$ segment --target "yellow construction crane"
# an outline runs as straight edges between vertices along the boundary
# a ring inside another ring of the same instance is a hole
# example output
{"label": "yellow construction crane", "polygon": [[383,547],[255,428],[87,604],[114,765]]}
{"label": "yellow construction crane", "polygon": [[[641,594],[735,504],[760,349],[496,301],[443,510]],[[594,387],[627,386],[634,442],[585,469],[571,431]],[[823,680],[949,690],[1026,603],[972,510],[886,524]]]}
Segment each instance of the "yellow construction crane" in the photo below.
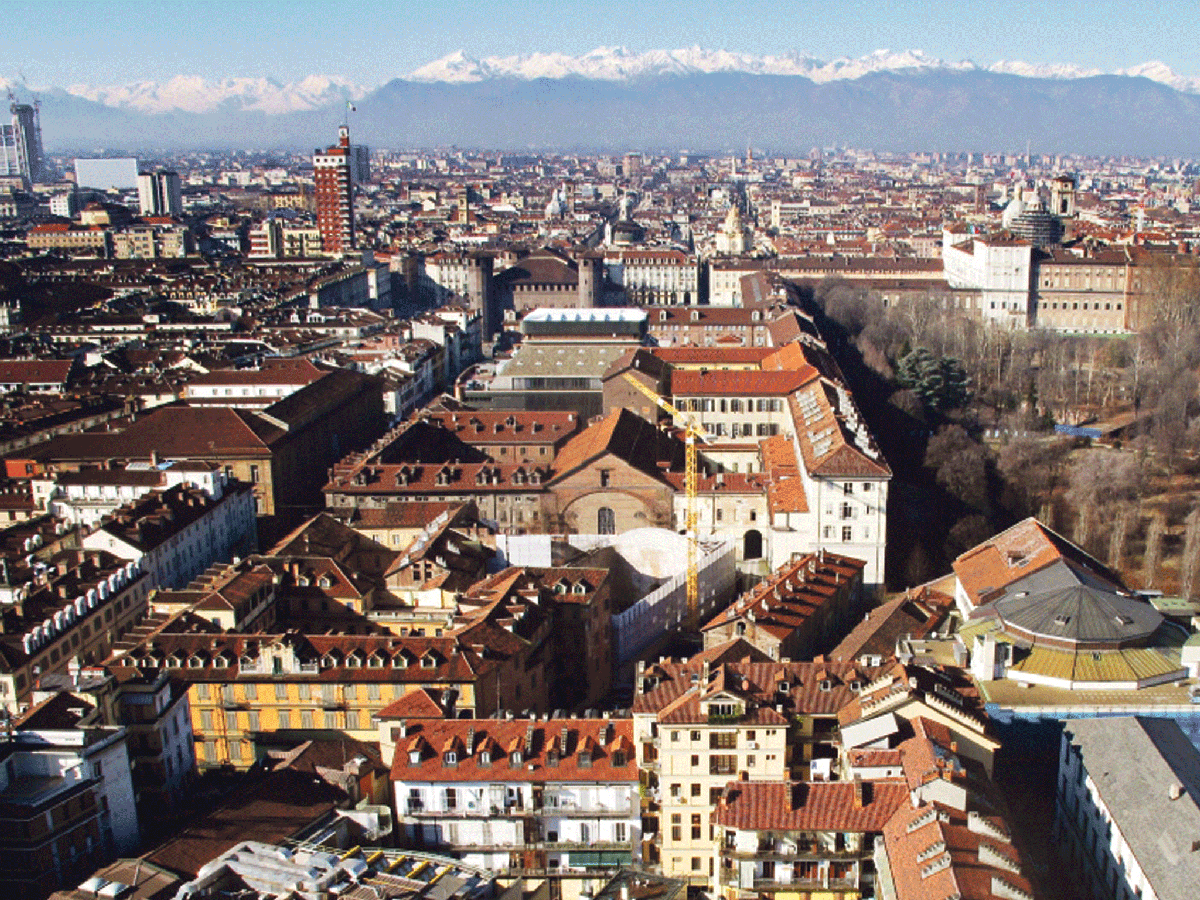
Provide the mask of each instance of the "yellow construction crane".
{"label": "yellow construction crane", "polygon": [[640,392],[673,417],[677,424],[682,424],[685,435],[685,483],[686,505],[685,528],[687,539],[687,579],[686,584],[687,616],[685,622],[685,631],[694,632],[698,629],[698,552],[696,499],[698,486],[698,462],[697,441],[708,442],[707,434],[693,418],[683,413],[668,401],[643,384],[630,373],[624,373],[624,378]]}

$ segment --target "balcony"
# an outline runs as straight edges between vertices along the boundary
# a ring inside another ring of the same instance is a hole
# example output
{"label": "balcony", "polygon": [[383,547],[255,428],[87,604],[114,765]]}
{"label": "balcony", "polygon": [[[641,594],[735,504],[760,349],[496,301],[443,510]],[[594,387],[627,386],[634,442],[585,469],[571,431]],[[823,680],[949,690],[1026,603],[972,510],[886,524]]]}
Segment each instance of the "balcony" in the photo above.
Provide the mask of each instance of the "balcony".
{"label": "balcony", "polygon": [[730,860],[760,860],[783,861],[799,860],[806,861],[829,860],[848,861],[869,859],[872,854],[870,847],[857,850],[846,849],[836,850],[825,849],[814,843],[806,843],[802,842],[791,847],[778,844],[761,844],[758,849],[750,851],[741,851],[733,847],[722,845],[719,852],[721,857]]}

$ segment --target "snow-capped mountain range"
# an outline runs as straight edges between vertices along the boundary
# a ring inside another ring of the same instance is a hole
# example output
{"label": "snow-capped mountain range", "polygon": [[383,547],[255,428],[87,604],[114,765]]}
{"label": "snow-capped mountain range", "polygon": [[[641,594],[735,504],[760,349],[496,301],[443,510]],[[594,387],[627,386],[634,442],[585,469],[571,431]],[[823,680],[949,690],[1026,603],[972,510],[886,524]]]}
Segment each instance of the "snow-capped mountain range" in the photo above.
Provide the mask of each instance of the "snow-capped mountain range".
{"label": "snow-capped mountain range", "polygon": [[[1038,64],[1004,60],[985,67],[970,61],[947,61],[918,51],[879,50],[862,57],[824,61],[806,53],[794,51],[760,56],[696,47],[674,50],[632,51],[623,47],[600,47],[576,57],[558,52],[475,58],[459,50],[420,67],[400,79],[407,82],[467,84],[499,79],[527,80],[572,78],[613,82],[629,82],[651,77],[736,73],[800,77],[819,84],[857,79],[872,73],[894,71],[988,72],[1042,79],[1080,79],[1107,73],[1070,64]],[[197,75],[179,75],[164,81],[143,81],[112,85],[75,84],[64,88],[66,93],[111,107],[145,113],[183,112],[201,114],[235,110],[275,115],[318,109],[365,96],[380,85],[363,85],[340,76],[314,75],[290,83],[267,78],[234,77],[215,80]],[[1152,61],[1106,74],[1144,77],[1185,93],[1200,94],[1200,78],[1181,77],[1160,61]]]}
{"label": "snow-capped mountain range", "polygon": [[117,85],[97,86],[78,84],[66,87],[68,93],[109,106],[149,113],[174,112],[209,113],[230,105],[238,109],[275,115],[320,108],[337,102],[361,97],[371,89],[338,76],[311,75],[299,81],[283,82],[265,78],[230,78],[214,80],[194,75],[178,75],[164,82],[144,81]]}
{"label": "snow-capped mountain range", "polygon": [[[577,57],[554,52],[476,59],[459,50],[413,71],[407,77],[412,81],[462,83],[501,78],[531,79],[572,77],[610,81],[617,81],[672,74],[680,75],[725,72],[803,77],[817,83],[857,79],[873,72],[911,70],[988,71],[1034,78],[1067,79],[1093,77],[1104,72],[1069,64],[1034,64],[1018,61],[1001,61],[985,67],[970,61],[946,61],[918,50],[902,51],[879,50],[862,57],[823,61],[807,53],[792,51],[779,55],[758,56],[694,47],[685,49],[635,52],[623,47],[601,47]],[[1182,91],[1200,94],[1200,79],[1180,77],[1162,62],[1152,61],[1110,73],[1151,79]]]}

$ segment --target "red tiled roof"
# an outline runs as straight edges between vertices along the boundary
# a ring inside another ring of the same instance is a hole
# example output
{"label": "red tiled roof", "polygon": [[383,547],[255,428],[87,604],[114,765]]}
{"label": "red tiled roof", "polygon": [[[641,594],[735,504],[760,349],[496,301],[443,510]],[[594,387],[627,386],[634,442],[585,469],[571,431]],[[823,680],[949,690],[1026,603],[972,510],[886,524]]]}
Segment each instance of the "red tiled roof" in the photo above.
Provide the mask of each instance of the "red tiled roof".
{"label": "red tiled roof", "polygon": [[[408,736],[398,741],[391,774],[392,781],[448,782],[626,782],[636,785],[638,778],[636,754],[632,752],[633,725],[631,719],[561,719],[539,720],[458,719],[437,721],[426,719],[410,723]],[[479,750],[493,742],[506,750],[504,756],[483,764]],[[442,749],[453,744],[460,754],[453,764],[445,762]],[[514,748],[521,750],[521,765],[513,766],[508,757]],[[591,765],[581,764],[580,752],[591,750]],[[625,756],[618,766],[613,759],[618,750]],[[420,760],[414,765],[409,755],[416,750]],[[470,739],[475,741],[471,752],[466,749]],[[563,753],[562,738],[566,731],[566,747]]]}
{"label": "red tiled roof", "polygon": [[[794,783],[790,782],[734,782],[727,787],[725,795],[712,814],[712,822],[717,826],[744,830],[817,831],[852,833],[880,833],[888,821],[908,800],[908,790],[902,781],[841,782]],[[861,802],[856,802],[856,791],[861,791]]]}

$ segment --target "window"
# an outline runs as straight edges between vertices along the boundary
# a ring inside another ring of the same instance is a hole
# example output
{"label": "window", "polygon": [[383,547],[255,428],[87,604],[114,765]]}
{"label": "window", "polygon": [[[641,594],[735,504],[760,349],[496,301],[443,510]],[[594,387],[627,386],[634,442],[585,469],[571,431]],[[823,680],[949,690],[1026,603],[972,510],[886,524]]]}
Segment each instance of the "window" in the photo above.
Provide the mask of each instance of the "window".
{"label": "window", "polygon": [[625,822],[616,822],[614,828],[614,840],[617,842],[623,842],[627,840],[627,827]]}
{"label": "window", "polygon": [[600,469],[599,472],[600,487],[606,487],[610,486],[611,480],[611,469]]}
{"label": "window", "polygon": [[697,742],[701,740],[701,732],[697,730],[690,731],[690,741]]}
{"label": "window", "polygon": [[690,758],[690,764],[693,768],[699,766],[699,759],[700,759],[698,754],[692,754]]}
{"label": "window", "polygon": [[841,507],[840,516],[843,519],[848,519],[853,518],[853,509],[850,503],[843,503]]}
{"label": "window", "polygon": [[848,542],[852,541],[852,526],[844,526],[842,529],[842,535],[841,540],[844,542]]}
{"label": "window", "polygon": [[444,794],[444,810],[451,811],[458,809],[457,798],[457,792],[455,788],[446,788]]}
{"label": "window", "polygon": [[690,792],[692,797],[701,797],[701,785],[697,782],[691,784],[691,790]]}
{"label": "window", "polygon": [[290,718],[290,710],[283,709],[278,711],[278,728],[282,730],[288,729],[291,727]]}
{"label": "window", "polygon": [[598,509],[597,518],[597,533],[604,535],[611,535],[616,533],[615,528],[615,515],[613,509],[606,507],[602,507]]}
{"label": "window", "polygon": [[853,483],[843,483],[843,491],[844,495],[849,496],[853,494]]}

